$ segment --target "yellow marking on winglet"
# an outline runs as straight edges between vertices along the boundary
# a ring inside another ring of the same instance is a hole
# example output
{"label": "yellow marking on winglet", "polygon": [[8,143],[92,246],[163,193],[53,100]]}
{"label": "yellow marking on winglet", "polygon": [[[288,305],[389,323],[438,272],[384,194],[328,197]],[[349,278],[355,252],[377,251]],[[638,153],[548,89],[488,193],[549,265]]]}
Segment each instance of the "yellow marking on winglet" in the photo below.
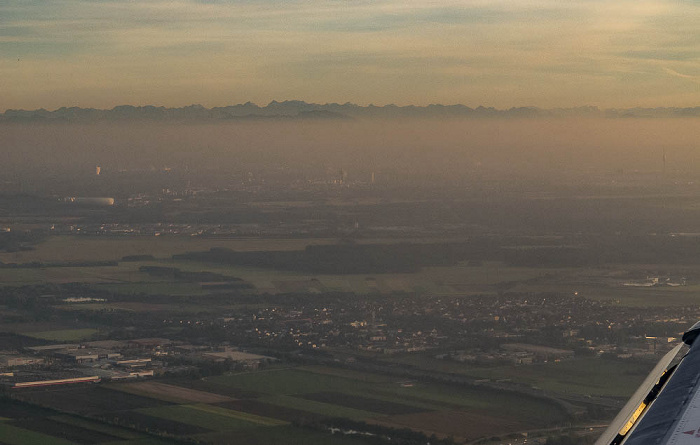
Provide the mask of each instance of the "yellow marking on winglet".
{"label": "yellow marking on winglet", "polygon": [[620,430],[619,435],[623,436],[627,434],[631,428],[632,428],[647,406],[643,401],[635,411],[624,427]]}

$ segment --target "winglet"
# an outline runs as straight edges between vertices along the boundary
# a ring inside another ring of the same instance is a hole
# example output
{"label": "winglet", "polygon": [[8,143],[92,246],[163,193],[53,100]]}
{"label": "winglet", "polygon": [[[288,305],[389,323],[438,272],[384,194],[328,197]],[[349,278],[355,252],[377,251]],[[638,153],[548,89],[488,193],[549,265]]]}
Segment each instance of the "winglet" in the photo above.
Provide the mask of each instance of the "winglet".
{"label": "winglet", "polygon": [[698,321],[687,331],[683,334],[682,338],[683,342],[687,344],[687,345],[691,345],[698,336],[700,333],[700,321]]}

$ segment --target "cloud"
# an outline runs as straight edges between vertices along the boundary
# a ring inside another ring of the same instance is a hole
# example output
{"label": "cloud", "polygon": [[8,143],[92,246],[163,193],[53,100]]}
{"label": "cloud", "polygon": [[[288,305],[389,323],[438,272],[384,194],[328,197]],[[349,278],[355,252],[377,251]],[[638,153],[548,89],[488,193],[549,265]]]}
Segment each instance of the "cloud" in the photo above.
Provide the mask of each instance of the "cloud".
{"label": "cloud", "polygon": [[[700,100],[697,90],[684,95],[681,86],[666,82],[669,73],[659,69],[659,63],[678,73],[700,70],[700,8],[696,3],[659,0],[576,0],[565,2],[554,0],[443,0],[439,1],[397,0],[138,0],[0,0],[0,77],[4,86],[13,90],[13,106],[23,106],[22,101],[48,107],[49,93],[37,91],[37,84],[49,90],[74,89],[77,102],[106,108],[142,91],[142,101],[169,100],[165,105],[182,105],[191,97],[209,105],[221,105],[221,87],[239,91],[240,100],[266,101],[294,97],[302,99],[386,103],[478,101],[497,106],[530,105],[565,106],[589,103],[605,106],[649,105],[658,97],[684,97],[687,105]],[[100,86],[114,96],[113,103],[101,103],[106,93],[95,95]],[[29,69],[44,73],[49,63],[56,75],[46,78]],[[17,67],[17,57],[27,62]]]}
{"label": "cloud", "polygon": [[691,81],[700,83],[700,76],[694,76],[681,73],[678,72],[669,68],[665,67],[664,71],[673,76],[674,76],[685,79],[691,80]]}

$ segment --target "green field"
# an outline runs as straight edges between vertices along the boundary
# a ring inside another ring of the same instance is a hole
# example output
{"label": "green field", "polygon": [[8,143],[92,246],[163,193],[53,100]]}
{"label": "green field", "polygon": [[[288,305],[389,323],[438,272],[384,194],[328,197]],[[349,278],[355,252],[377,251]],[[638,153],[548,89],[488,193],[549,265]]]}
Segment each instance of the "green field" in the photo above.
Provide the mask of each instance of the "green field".
{"label": "green field", "polygon": [[638,387],[656,363],[630,363],[620,360],[606,360],[590,358],[565,361],[534,365],[485,370],[482,375],[488,375],[492,378],[503,378],[530,384],[544,389],[558,392],[584,395],[621,397],[625,398],[630,396]]}
{"label": "green field", "polygon": [[0,410],[9,417],[0,419],[0,443],[10,445],[30,445],[37,444],[56,445],[101,443],[119,445],[167,445],[173,443],[166,440],[159,440],[143,433],[132,430],[69,414],[54,414],[57,412],[2,397],[0,401]]}
{"label": "green field", "polygon": [[337,435],[330,436],[329,434],[287,426],[270,428],[262,428],[246,429],[221,433],[206,434],[197,437],[215,445],[243,444],[248,445],[269,445],[273,444],[294,445],[366,445],[367,442],[347,436]]}
{"label": "green field", "polygon": [[158,280],[138,271],[139,266],[146,263],[135,263],[125,262],[115,266],[106,266],[54,267],[10,268],[0,268],[0,283],[7,285],[17,285],[37,283],[69,283],[74,282],[97,283],[123,283],[143,281],[164,282],[164,279]]}
{"label": "green field", "polygon": [[196,283],[170,282],[129,282],[127,283],[119,283],[97,284],[93,286],[96,289],[100,289],[118,293],[127,294],[164,295],[181,296],[198,296],[210,294],[210,292],[202,289],[200,285]]}
{"label": "green field", "polygon": [[309,244],[327,244],[336,242],[336,239],[264,239],[256,238],[234,239],[213,239],[183,236],[136,236],[132,237],[84,236],[51,236],[45,241],[35,246],[33,250],[8,253],[0,253],[0,261],[4,263],[28,263],[34,261],[83,261],[87,260],[98,261],[113,261],[129,255],[152,255],[159,259],[167,259],[176,254],[192,251],[207,250],[213,247],[222,247],[244,251],[279,250],[301,250]]}
{"label": "green field", "polygon": [[[201,251],[216,247],[223,247],[241,251],[262,250],[300,250],[311,244],[324,244],[337,243],[336,239],[213,239],[190,237],[111,237],[53,236],[36,246],[35,250],[0,254],[0,262],[11,263],[88,261],[118,261],[126,255],[154,255],[156,261],[120,262],[118,266],[82,267],[57,267],[0,269],[0,283],[4,285],[20,285],[38,283],[60,283],[81,282],[90,283],[107,290],[128,293],[191,295],[207,294],[195,283],[173,282],[167,277],[154,277],[137,270],[144,265],[154,265],[174,267],[193,272],[206,271],[241,278],[253,284],[258,291],[276,293],[334,291],[365,293],[413,292],[452,295],[483,293],[493,293],[493,284],[505,281],[520,281],[545,276],[553,270],[534,268],[505,267],[496,263],[488,263],[475,267],[463,265],[444,267],[428,267],[416,273],[407,274],[320,275],[209,263],[171,260],[172,255],[193,251]],[[363,243],[394,243],[406,240],[366,239]]]}
{"label": "green field", "polygon": [[619,360],[606,360],[595,358],[582,358],[529,365],[481,366],[444,360],[439,360],[421,355],[409,355],[401,357],[391,357],[392,362],[408,364],[427,370],[459,374],[479,379],[499,380],[504,379],[563,394],[598,395],[609,397],[628,397],[634,392],[654,366],[655,362],[639,362]]}
{"label": "green field", "polygon": [[395,382],[395,379],[389,376],[372,373],[356,371],[349,369],[315,365],[309,366],[301,366],[296,369],[307,372],[311,372],[318,375],[325,375],[344,378],[369,383],[391,383]]}
{"label": "green field", "polygon": [[93,421],[78,417],[65,415],[52,416],[52,419],[68,424],[83,428],[88,430],[95,431],[124,439],[139,439],[143,437],[143,435],[127,429],[116,427],[106,424]]}
{"label": "green field", "polygon": [[403,273],[330,275],[308,274],[300,272],[275,270],[225,265],[220,264],[177,260],[172,265],[186,271],[207,271],[239,277],[253,284],[260,290],[278,292],[319,291],[317,290],[352,292],[362,294],[369,293],[412,292],[451,295],[494,293],[492,286],[503,281],[520,281],[544,276],[553,273],[552,269],[537,268],[505,267],[496,263],[486,263],[481,266],[460,265],[440,267],[426,267],[415,273]]}
{"label": "green field", "polygon": [[301,394],[313,392],[338,390],[345,391],[361,391],[366,390],[367,386],[354,380],[309,372],[298,369],[275,369],[275,370],[235,374],[206,378],[209,382],[220,385],[238,387],[262,393],[278,395],[286,395]]}
{"label": "green field", "polygon": [[556,292],[571,296],[576,292],[578,296],[588,299],[604,301],[624,307],[658,307],[681,306],[697,306],[700,302],[699,286],[659,287],[624,287],[620,285],[599,285],[583,284],[574,278],[574,283],[569,283],[564,279],[557,282],[537,283],[519,283],[510,288],[509,291],[525,293]]}
{"label": "green field", "polygon": [[0,442],[9,445],[73,445],[73,442],[44,434],[19,428],[8,424],[4,422],[0,422]]}
{"label": "green field", "polygon": [[343,375],[332,375],[327,368],[319,367],[319,372],[315,372],[315,367],[306,367],[227,375],[206,379],[211,384],[236,387],[265,394],[264,401],[283,406],[294,407],[314,412],[348,417],[353,419],[376,417],[379,413],[372,413],[372,406],[367,406],[364,411],[340,406],[325,406],[330,404],[299,398],[294,396],[324,392],[342,393],[372,398],[381,401],[389,401],[428,410],[438,410],[448,408],[473,411],[489,415],[504,415],[536,422],[541,422],[562,417],[557,406],[527,396],[475,387],[457,387],[433,383],[418,383],[411,387],[405,387],[394,381],[387,381],[382,378],[376,380],[363,377],[359,378],[363,373],[350,373]]}
{"label": "green field", "polygon": [[[171,255],[220,247],[241,251],[278,250],[300,250],[311,244],[336,244],[338,239],[326,238],[300,239],[213,239],[181,236],[141,237],[52,236],[32,250],[8,253],[0,252],[0,262],[11,263],[90,261],[118,261],[126,255],[154,255],[156,261],[122,262],[117,266],[87,267],[0,268],[0,285],[85,282],[110,291],[129,293],[186,295],[202,295],[212,292],[202,290],[197,283],[174,282],[166,277],[154,277],[137,270],[141,265],[156,265],[174,267],[193,272],[206,271],[242,278],[255,286],[257,292],[278,293],[335,291],[364,293],[418,292],[434,295],[452,295],[497,294],[497,284],[507,283],[508,290],[515,292],[557,292],[613,302],[622,306],[675,306],[700,304],[700,284],[678,287],[631,288],[609,282],[617,274],[627,271],[654,270],[682,270],[694,275],[700,271],[697,265],[611,265],[599,268],[547,268],[511,267],[493,262],[477,266],[460,265],[441,267],[427,267],[416,273],[407,274],[320,275],[209,263],[171,260]],[[431,242],[447,240],[423,239],[364,239],[361,243]]]}
{"label": "green field", "polygon": [[107,443],[103,443],[103,445],[173,445],[177,443],[164,439],[160,439],[153,437],[143,437],[145,438],[135,439],[126,441],[111,442]]}
{"label": "green field", "polygon": [[700,304],[700,285],[673,287],[644,287],[634,288],[596,282],[591,276],[606,271],[539,268],[507,267],[494,262],[475,267],[464,265],[425,268],[415,273],[336,275],[325,275],[208,263],[164,259],[157,261],[133,262],[120,262],[118,266],[25,268],[0,269],[0,285],[16,286],[32,284],[81,282],[90,284],[97,289],[127,294],[199,296],[228,291],[203,289],[197,282],[174,281],[168,277],[152,276],[138,270],[141,265],[175,267],[188,272],[210,272],[243,279],[253,285],[255,289],[244,292],[263,293],[294,293],[349,292],[360,294],[403,292],[416,292],[420,294],[465,296],[472,295],[496,295],[499,283],[508,283],[508,292],[554,292],[610,302],[622,306],[638,307],[659,306],[683,306]]}
{"label": "green field", "polygon": [[234,411],[212,406],[201,404],[195,405],[175,405],[152,408],[141,409],[140,412],[162,418],[183,422],[194,425],[217,431],[236,430],[243,428],[249,428],[261,426],[275,426],[287,424],[285,422],[253,415],[248,413]]}
{"label": "green field", "polygon": [[649,288],[627,289],[617,289],[613,291],[599,292],[590,295],[589,298],[605,300],[611,301],[621,306],[634,307],[658,307],[681,306],[696,306],[700,304],[700,294],[698,294],[699,286],[684,286],[675,288]]}
{"label": "green field", "polygon": [[83,340],[89,338],[98,332],[98,329],[85,328],[83,329],[53,330],[51,331],[33,332],[24,333],[24,335],[32,337],[46,340],[70,342]]}
{"label": "green field", "polygon": [[[325,417],[339,417],[372,422],[395,428],[402,428],[415,422],[416,428],[429,434],[442,428],[446,418],[453,419],[460,426],[454,432],[461,437],[472,438],[498,433],[547,426],[565,419],[558,406],[549,402],[528,396],[476,387],[467,387],[421,382],[407,388],[391,376],[322,366],[307,366],[294,368],[277,368],[261,371],[228,374],[199,380],[165,380],[167,384],[202,390],[229,395],[231,399],[168,404],[151,397],[147,391],[137,395],[120,391],[116,401],[95,400],[111,387],[125,384],[59,388],[52,395],[27,393],[28,400],[39,399],[53,409],[78,412],[95,410],[107,419],[121,418],[124,427],[118,427],[67,414],[46,416],[45,412],[37,408],[36,418],[27,423],[10,420],[0,424],[0,442],[11,445],[41,443],[64,445],[68,442],[58,438],[44,438],[44,434],[54,434],[56,422],[67,427],[67,438],[87,436],[97,439],[112,436],[114,440],[100,440],[105,443],[131,445],[142,442],[147,431],[163,432],[219,444],[231,443],[232,437],[239,437],[242,443],[263,443],[264,439],[279,438],[277,430],[286,431],[294,440],[280,443],[318,444],[329,443],[329,434],[294,428],[289,424],[295,420]],[[340,443],[333,436],[332,443],[358,444],[359,440],[346,438]],[[200,397],[206,395],[195,391],[181,397]],[[8,442],[5,437],[18,438]]]}
{"label": "green field", "polygon": [[278,406],[300,410],[315,414],[332,417],[342,417],[355,420],[366,420],[379,415],[378,413],[345,407],[332,404],[313,401],[286,395],[268,395],[259,400]]}

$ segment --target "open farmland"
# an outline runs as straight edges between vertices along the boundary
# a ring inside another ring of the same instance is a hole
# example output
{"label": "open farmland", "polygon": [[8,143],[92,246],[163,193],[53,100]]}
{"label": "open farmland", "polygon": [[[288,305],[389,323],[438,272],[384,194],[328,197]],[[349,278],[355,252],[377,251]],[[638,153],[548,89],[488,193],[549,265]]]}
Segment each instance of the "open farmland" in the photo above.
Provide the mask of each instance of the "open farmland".
{"label": "open farmland", "polygon": [[595,359],[579,359],[577,360],[546,363],[526,367],[512,368],[507,367],[483,369],[478,371],[480,375],[498,379],[511,379],[540,387],[544,389],[564,393],[596,396],[601,395],[626,398],[632,393],[641,383],[656,363],[649,361],[640,363]]}
{"label": "open farmland", "polygon": [[385,418],[372,419],[368,422],[395,428],[407,428],[420,430],[429,435],[434,434],[441,436],[450,436],[468,441],[510,431],[520,431],[530,429],[533,425],[525,421],[511,418],[490,416],[460,411],[436,411],[428,413],[397,415]]}
{"label": "open farmland", "polygon": [[4,422],[0,422],[0,442],[10,445],[73,445],[73,442],[69,441],[69,440],[46,434],[21,428]]}
{"label": "open farmland", "polygon": [[258,399],[242,399],[218,404],[218,406],[228,409],[236,411],[249,413],[264,417],[272,418],[290,422],[301,419],[304,420],[316,420],[322,418],[323,414],[318,414],[291,407],[286,407],[270,403],[266,403]]}
{"label": "open farmland", "polygon": [[166,312],[193,313],[202,309],[202,305],[179,303],[181,304],[174,303],[170,304],[162,303],[150,303],[134,301],[118,301],[114,302],[90,303],[71,304],[61,306],[58,308],[69,311],[85,311],[118,310],[132,312],[151,312],[149,313]]}
{"label": "open farmland", "polygon": [[144,382],[139,382],[111,385],[110,388],[118,391],[122,391],[138,395],[145,395],[152,398],[169,402],[180,403],[220,403],[234,401],[231,397],[203,391],[196,390],[154,381],[146,381]]}
{"label": "open farmland", "polygon": [[336,242],[332,239],[267,239],[255,238],[233,239],[213,239],[183,236],[106,237],[74,236],[51,236],[45,241],[36,245],[33,250],[8,253],[0,253],[0,261],[4,263],[28,263],[34,261],[46,262],[53,261],[115,261],[130,255],[150,255],[160,259],[169,259],[172,255],[190,251],[207,250],[212,247],[223,247],[245,251],[274,250],[299,250],[310,244],[326,244]]}
{"label": "open farmland", "polygon": [[[104,266],[7,268],[0,268],[0,286],[15,286],[42,283],[88,283],[96,289],[125,294],[189,296],[202,296],[226,293],[229,289],[204,289],[199,282],[176,280],[171,277],[150,275],[139,270],[141,266],[175,267],[185,272],[206,272],[239,278],[254,287],[240,292],[261,294],[351,292],[359,295],[386,294],[405,292],[429,295],[463,296],[472,295],[496,295],[502,291],[528,293],[553,292],[612,302],[621,306],[639,307],[656,306],[681,306],[698,304],[698,284],[674,287],[630,287],[621,285],[623,280],[609,278],[619,269],[583,269],[509,266],[499,262],[485,262],[479,265],[458,264],[435,267],[424,267],[412,273],[393,273],[333,274],[304,272],[186,260],[166,257],[152,261],[120,262],[116,265]],[[620,266],[620,271],[634,272],[645,269],[638,266]],[[686,271],[700,277],[700,269],[696,266],[683,266]],[[298,243],[314,242],[299,240],[274,240]],[[102,243],[101,239],[87,239],[83,242]],[[661,266],[646,265],[646,269],[653,269]],[[220,241],[216,240],[193,240],[198,241]]]}
{"label": "open farmland", "polygon": [[[72,441],[81,436],[82,429],[88,430],[81,442],[87,444],[124,441],[130,444],[138,438],[124,433],[124,428],[101,424],[95,421],[108,421],[130,429],[136,434],[147,431],[201,440],[215,444],[226,444],[225,437],[251,438],[253,444],[264,438],[279,437],[277,430],[295,432],[289,437],[296,437],[298,444],[323,443],[321,432],[292,427],[289,422],[313,422],[328,417],[343,417],[395,428],[411,427],[429,435],[435,433],[469,439],[513,431],[542,427],[562,419],[555,405],[531,397],[476,388],[458,388],[432,383],[416,383],[412,386],[401,385],[390,377],[370,373],[316,366],[308,366],[301,368],[286,368],[224,375],[198,380],[169,380],[165,383],[155,381],[26,391],[15,393],[16,398],[67,413],[75,413],[93,420],[82,419],[36,408],[36,413],[50,413],[42,421],[30,422],[33,408],[24,408],[25,416],[15,422],[11,428],[20,428],[30,435],[63,430],[63,438]],[[359,443],[357,439],[347,438],[347,444]]]}
{"label": "open farmland", "polygon": [[[186,260],[172,260],[168,255],[152,261],[120,262],[116,265],[104,266],[0,268],[0,285],[7,286],[43,283],[88,283],[96,289],[125,294],[196,296],[226,293],[228,289],[205,289],[197,282],[179,281],[169,277],[152,276],[138,270],[142,266],[175,267],[186,272],[208,272],[242,279],[254,287],[243,292],[276,294],[294,293],[352,292],[360,295],[389,294],[396,292],[406,292],[430,295],[495,295],[503,291],[529,293],[553,292],[612,302],[621,306],[641,307],[654,306],[681,306],[698,304],[698,284],[674,287],[627,287],[609,277],[618,269],[582,269],[509,266],[498,262],[485,262],[479,265],[458,264],[435,267],[424,267],[412,273],[336,274],[313,273]],[[315,240],[266,240],[267,244],[244,244],[244,247],[298,248],[302,249]],[[199,250],[222,240],[195,239],[188,242],[187,247]],[[112,243],[112,239],[82,238],[87,256],[89,243]],[[683,266],[686,272],[700,276],[698,266]],[[618,266],[625,271],[645,270],[639,266]],[[120,241],[125,244],[147,242],[140,239]],[[87,261],[97,261],[104,254],[100,253],[96,258],[87,258]],[[660,266],[646,265],[646,269],[654,269]],[[327,244],[333,240],[317,240]],[[115,261],[122,257],[109,257]],[[283,243],[276,247],[273,242]],[[197,242],[205,243],[200,247]]]}
{"label": "open farmland", "polygon": [[57,415],[55,411],[41,408],[3,398],[0,402],[0,412],[6,415],[0,421],[0,443],[11,445],[67,445],[71,444],[90,445],[104,443],[126,445],[166,445],[172,443],[166,440],[160,440],[146,434],[84,418],[70,415]]}
{"label": "open farmland", "polygon": [[61,266],[0,268],[0,281],[6,285],[20,285],[40,282],[61,284],[78,282],[85,283],[96,283],[127,282],[139,278],[133,264],[127,264],[104,266],[100,265],[90,266]]}
{"label": "open farmland", "polygon": [[89,283],[97,289],[123,293],[137,293],[167,295],[204,295],[222,290],[205,290],[198,283],[175,281],[167,277],[154,277],[139,271],[140,266],[155,266],[176,267],[184,271],[195,272],[204,271],[242,278],[260,292],[276,293],[341,291],[362,294],[401,292],[413,292],[450,295],[493,293],[492,286],[503,280],[513,281],[533,278],[546,274],[546,270],[522,268],[509,268],[501,266],[496,274],[496,266],[473,267],[464,265],[425,268],[415,273],[353,274],[344,275],[314,274],[238,266],[228,266],[212,263],[162,260],[145,262],[120,262],[118,266],[99,266],[26,268],[0,269],[0,282],[4,285],[22,285],[38,283]]}
{"label": "open farmland", "polygon": [[74,387],[60,387],[47,389],[24,391],[15,395],[18,399],[41,406],[65,412],[90,415],[101,415],[107,413],[122,412],[142,408],[160,406],[168,403],[156,399],[110,390],[98,385],[82,385]]}
{"label": "open farmland", "polygon": [[59,437],[81,444],[96,444],[104,442],[111,442],[119,440],[121,438],[96,431],[91,431],[81,427],[49,418],[42,419],[30,419],[14,422],[15,426],[36,432]]}
{"label": "open farmland", "polygon": [[95,329],[85,328],[83,329],[53,330],[49,331],[32,332],[24,333],[24,335],[40,339],[62,342],[71,342],[88,339],[99,331]]}
{"label": "open farmland", "polygon": [[[32,250],[9,252],[0,252],[0,262],[5,263],[92,261],[116,261],[126,256],[139,255],[150,255],[158,259],[170,259],[172,255],[190,252],[208,250],[213,247],[224,248],[240,251],[283,251],[302,250],[309,245],[326,245],[339,243],[337,238],[258,238],[252,237],[230,238],[215,238],[184,236],[88,236],[52,235],[42,242],[34,245]],[[367,238],[359,240],[359,244],[394,244],[403,242],[424,243],[451,241],[455,240],[436,237],[414,238]]]}
{"label": "open farmland", "polygon": [[629,362],[618,360],[603,360],[595,358],[581,358],[564,361],[556,361],[516,367],[508,365],[496,366],[482,366],[445,360],[429,360],[419,355],[408,355],[401,357],[394,357],[389,360],[395,363],[409,364],[425,370],[465,375],[475,379],[506,380],[535,386],[547,390],[565,394],[598,395],[617,397],[629,397],[644,379],[656,362],[651,361]]}
{"label": "open farmland", "polygon": [[424,412],[425,409],[413,406],[355,395],[336,392],[320,392],[316,393],[305,394],[299,397],[309,400],[352,408],[364,410],[387,415],[417,413]]}
{"label": "open farmland", "polygon": [[326,403],[303,399],[303,398],[286,395],[269,395],[258,399],[265,403],[285,408],[297,409],[310,414],[309,416],[304,415],[303,418],[314,418],[315,416],[330,417],[339,417],[357,420],[365,420],[379,415],[370,411],[357,409]]}
{"label": "open farmland", "polygon": [[137,412],[171,420],[184,422],[193,425],[212,430],[220,430],[236,429],[259,426],[277,426],[286,424],[286,422],[278,420],[244,412],[231,410],[218,406],[199,405],[177,405],[143,409]]}
{"label": "open farmland", "polygon": [[173,262],[179,269],[195,271],[206,270],[212,272],[237,276],[251,283],[260,291],[279,293],[292,292],[307,292],[338,291],[362,294],[402,292],[413,292],[446,295],[455,295],[495,293],[495,285],[504,282],[517,282],[535,279],[556,273],[557,269],[526,267],[511,267],[498,263],[486,263],[476,266],[464,264],[448,265],[437,267],[425,267],[411,273],[362,273],[350,274],[314,273],[243,266],[191,260],[178,259]]}
{"label": "open farmland", "polygon": [[331,436],[327,433],[303,429],[291,426],[281,426],[270,428],[248,428],[231,431],[205,434],[198,437],[215,445],[245,444],[246,445],[268,445],[273,444],[296,445],[366,445],[367,441],[347,436],[335,435]]}
{"label": "open farmland", "polygon": [[[23,285],[35,283],[90,283],[98,288],[115,292],[169,295],[204,295],[209,292],[204,290],[197,283],[175,282],[167,277],[154,277],[139,271],[140,266],[174,266],[189,272],[205,271],[242,278],[253,285],[257,291],[271,293],[341,291],[361,294],[407,292],[455,295],[494,292],[493,286],[501,282],[516,282],[541,277],[551,273],[551,269],[524,267],[510,267],[494,262],[486,262],[482,265],[447,265],[439,267],[425,267],[413,273],[390,273],[337,275],[325,273],[310,273],[179,259],[171,260],[173,255],[207,250],[213,247],[230,249],[240,252],[267,251],[300,251],[311,245],[323,245],[338,244],[338,239],[215,239],[192,237],[118,237],[52,236],[32,250],[0,254],[0,262],[26,264],[33,262],[64,265],[42,267],[0,268],[0,284],[5,285]],[[119,265],[69,266],[73,262],[97,262],[101,261],[119,261]],[[401,239],[365,239],[360,243],[395,244],[406,240]],[[124,256],[151,255],[154,260],[120,261]],[[435,242],[440,241],[427,238],[422,242]],[[422,241],[412,239],[413,244]]]}
{"label": "open farmland", "polygon": [[142,439],[143,435],[131,430],[87,419],[87,418],[68,415],[54,415],[50,418],[62,423],[76,426],[88,430],[98,432],[125,440]]}
{"label": "open farmland", "polygon": [[[241,437],[255,437],[251,443],[263,438],[281,438],[287,436],[295,438],[288,444],[321,444],[329,437],[322,432],[287,427],[290,421],[310,418],[308,412],[271,405],[260,402],[238,404],[230,397],[153,381],[109,385],[112,389],[102,385],[84,385],[19,391],[12,396],[32,404],[10,401],[0,401],[0,414],[7,414],[8,418],[0,422],[0,442],[13,445],[32,444],[67,445],[73,443],[89,445],[104,443],[130,445],[161,445],[156,439],[147,438],[143,433],[189,438],[213,444],[231,443],[227,437],[232,434]],[[348,438],[338,443],[357,445],[363,443]],[[286,433],[279,434],[272,431],[282,427]],[[79,415],[57,414],[57,411]]]}
{"label": "open farmland", "polygon": [[[492,418],[493,422],[482,423],[478,426],[483,429],[485,425],[493,425],[492,434],[502,430],[504,424],[520,427],[527,426],[543,426],[562,418],[558,407],[545,401],[526,396],[493,391],[482,388],[455,388],[438,384],[420,383],[407,387],[367,373],[340,371],[335,376],[328,368],[318,367],[319,372],[313,372],[317,367],[307,367],[228,375],[206,379],[208,384],[225,387],[245,388],[264,395],[256,399],[256,402],[319,414],[351,418],[359,420],[372,419],[383,422],[391,422],[394,416],[420,416],[447,410],[457,416],[464,412],[467,420],[471,414],[477,418]],[[253,404],[248,409],[261,409]]]}
{"label": "open farmland", "polygon": [[550,292],[555,292],[572,295],[576,292],[578,296],[591,299],[611,302],[622,307],[635,307],[639,308],[656,307],[670,307],[697,306],[700,302],[697,286],[661,287],[627,287],[620,285],[611,285],[594,283],[573,279],[570,283],[565,280],[547,281],[514,284],[509,290],[515,292],[531,293]]}

